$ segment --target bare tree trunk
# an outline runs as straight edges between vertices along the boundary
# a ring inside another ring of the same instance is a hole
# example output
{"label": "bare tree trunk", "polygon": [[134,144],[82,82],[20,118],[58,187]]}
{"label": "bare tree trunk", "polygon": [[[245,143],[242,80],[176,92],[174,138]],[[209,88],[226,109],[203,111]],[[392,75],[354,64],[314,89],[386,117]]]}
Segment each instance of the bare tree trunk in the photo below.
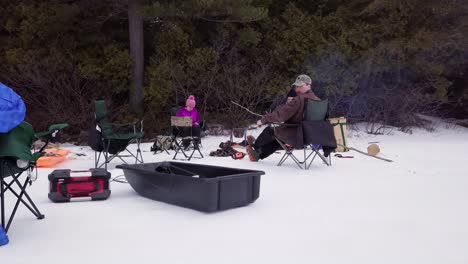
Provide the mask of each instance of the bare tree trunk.
{"label": "bare tree trunk", "polygon": [[129,0],[128,3],[129,35],[130,45],[130,52],[132,63],[132,78],[130,90],[130,110],[134,113],[143,113],[143,103],[144,95],[143,91],[144,69],[144,46],[143,23],[143,19],[137,13],[137,12],[141,6],[141,0]]}

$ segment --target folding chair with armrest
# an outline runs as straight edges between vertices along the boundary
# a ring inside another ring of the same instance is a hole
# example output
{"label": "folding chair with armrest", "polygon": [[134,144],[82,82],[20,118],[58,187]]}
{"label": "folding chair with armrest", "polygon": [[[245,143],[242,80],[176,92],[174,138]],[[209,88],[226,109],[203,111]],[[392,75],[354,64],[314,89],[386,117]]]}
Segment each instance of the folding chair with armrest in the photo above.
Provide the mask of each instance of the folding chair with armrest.
{"label": "folding chair with armrest", "polygon": [[[119,158],[122,162],[127,163],[122,157],[131,157],[135,158],[135,163],[143,163],[142,153],[140,147],[141,140],[144,135],[143,128],[143,121],[125,124],[118,124],[110,123],[105,102],[104,100],[95,101],[95,119],[97,127],[100,131],[102,145],[94,148],[95,152],[95,167],[98,168],[104,166],[107,171],[107,164],[111,162],[115,158]],[[132,153],[128,148],[131,143],[136,143],[137,147],[136,154]],[[100,165],[99,162],[102,154],[104,158],[104,160]],[[126,155],[122,154],[125,150],[128,154]]]}
{"label": "folding chair with armrest", "polygon": [[[26,190],[27,186],[31,184],[33,180],[32,171],[35,166],[38,159],[45,154],[44,150],[48,144],[50,139],[54,137],[58,131],[68,126],[67,124],[56,124],[49,127],[48,131],[35,134],[31,125],[27,122],[23,122],[7,133],[0,134],[0,174],[1,224],[4,228],[6,233],[9,230],[20,203],[30,210],[38,219],[43,219],[44,215],[38,209]],[[16,201],[9,218],[5,218],[5,199],[7,190],[16,197]],[[34,136],[46,139],[46,144],[37,152],[31,154],[31,148]],[[20,178],[26,172],[27,176],[22,184]]]}
{"label": "folding chair with armrest", "polygon": [[[308,169],[317,156],[329,167],[331,164],[331,155],[329,155],[330,151],[336,148],[336,142],[334,137],[333,128],[330,123],[326,120],[328,115],[328,100],[314,101],[316,100],[305,100],[304,118],[302,122],[298,124],[279,124],[282,126],[297,126],[297,134],[293,144],[289,144],[276,137],[276,140],[285,151],[285,153],[279,161],[278,166],[281,166],[289,157],[301,168]],[[293,154],[294,150],[298,150],[303,148],[303,159],[300,159]],[[324,154],[320,153],[320,149],[324,152]]]}

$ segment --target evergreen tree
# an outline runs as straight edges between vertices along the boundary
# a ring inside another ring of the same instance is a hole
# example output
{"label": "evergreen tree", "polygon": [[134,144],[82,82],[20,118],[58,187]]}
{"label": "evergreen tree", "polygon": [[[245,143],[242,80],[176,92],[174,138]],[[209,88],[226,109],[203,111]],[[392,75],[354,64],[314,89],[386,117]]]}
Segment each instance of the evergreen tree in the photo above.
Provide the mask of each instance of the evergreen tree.
{"label": "evergreen tree", "polygon": [[89,126],[95,99],[108,99],[111,112],[131,118],[131,113],[143,113],[149,131],[161,128],[162,120],[167,121],[167,109],[175,103],[184,101],[189,94],[195,94],[201,111],[222,123],[247,119],[229,101],[234,100],[260,111],[264,110],[275,95],[286,92],[295,76],[300,73],[311,74],[314,80],[314,91],[331,99],[333,115],[346,115],[350,121],[361,121],[381,122],[402,127],[418,123],[414,113],[441,114],[436,106],[442,102],[461,105],[468,99],[468,46],[466,34],[468,30],[468,2],[462,0],[430,1],[416,0],[318,0],[314,1],[230,0],[140,0],[59,0],[32,0],[16,1],[0,0],[0,81],[14,88],[26,101],[29,119],[38,129],[58,120],[69,122],[75,134]]}

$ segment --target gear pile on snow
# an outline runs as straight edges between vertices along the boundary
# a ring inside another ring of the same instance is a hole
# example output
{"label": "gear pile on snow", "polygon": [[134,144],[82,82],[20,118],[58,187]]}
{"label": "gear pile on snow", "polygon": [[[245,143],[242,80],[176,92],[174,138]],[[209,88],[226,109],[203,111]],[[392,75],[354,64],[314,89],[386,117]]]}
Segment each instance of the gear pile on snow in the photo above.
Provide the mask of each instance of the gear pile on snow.
{"label": "gear pile on snow", "polygon": [[230,141],[225,141],[227,142],[221,142],[218,149],[215,151],[211,151],[209,155],[212,156],[221,157],[225,157],[229,156],[233,158],[234,159],[242,159],[245,155],[245,153],[238,151],[233,148],[233,145],[235,145],[238,143],[234,143]]}

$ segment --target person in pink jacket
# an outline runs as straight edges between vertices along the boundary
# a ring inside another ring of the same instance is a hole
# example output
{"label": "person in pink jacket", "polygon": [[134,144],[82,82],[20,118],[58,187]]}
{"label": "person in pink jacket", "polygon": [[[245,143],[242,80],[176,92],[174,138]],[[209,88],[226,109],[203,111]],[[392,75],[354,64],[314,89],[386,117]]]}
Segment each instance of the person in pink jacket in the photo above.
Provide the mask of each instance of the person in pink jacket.
{"label": "person in pink jacket", "polygon": [[195,109],[196,104],[195,99],[193,95],[191,95],[187,98],[186,102],[186,106],[181,108],[177,111],[176,116],[181,117],[191,117],[192,119],[192,126],[200,126],[201,123],[201,119],[199,114],[196,108]]}
{"label": "person in pink jacket", "polygon": [[[202,123],[201,118],[196,108],[196,103],[194,95],[190,95],[186,101],[186,106],[181,108],[176,112],[176,116],[181,117],[192,117],[192,128],[183,128],[179,129],[176,134],[183,137],[192,135],[192,137],[196,138],[196,143],[200,143],[200,139],[201,129]],[[183,142],[184,145],[187,145],[191,142]]]}

